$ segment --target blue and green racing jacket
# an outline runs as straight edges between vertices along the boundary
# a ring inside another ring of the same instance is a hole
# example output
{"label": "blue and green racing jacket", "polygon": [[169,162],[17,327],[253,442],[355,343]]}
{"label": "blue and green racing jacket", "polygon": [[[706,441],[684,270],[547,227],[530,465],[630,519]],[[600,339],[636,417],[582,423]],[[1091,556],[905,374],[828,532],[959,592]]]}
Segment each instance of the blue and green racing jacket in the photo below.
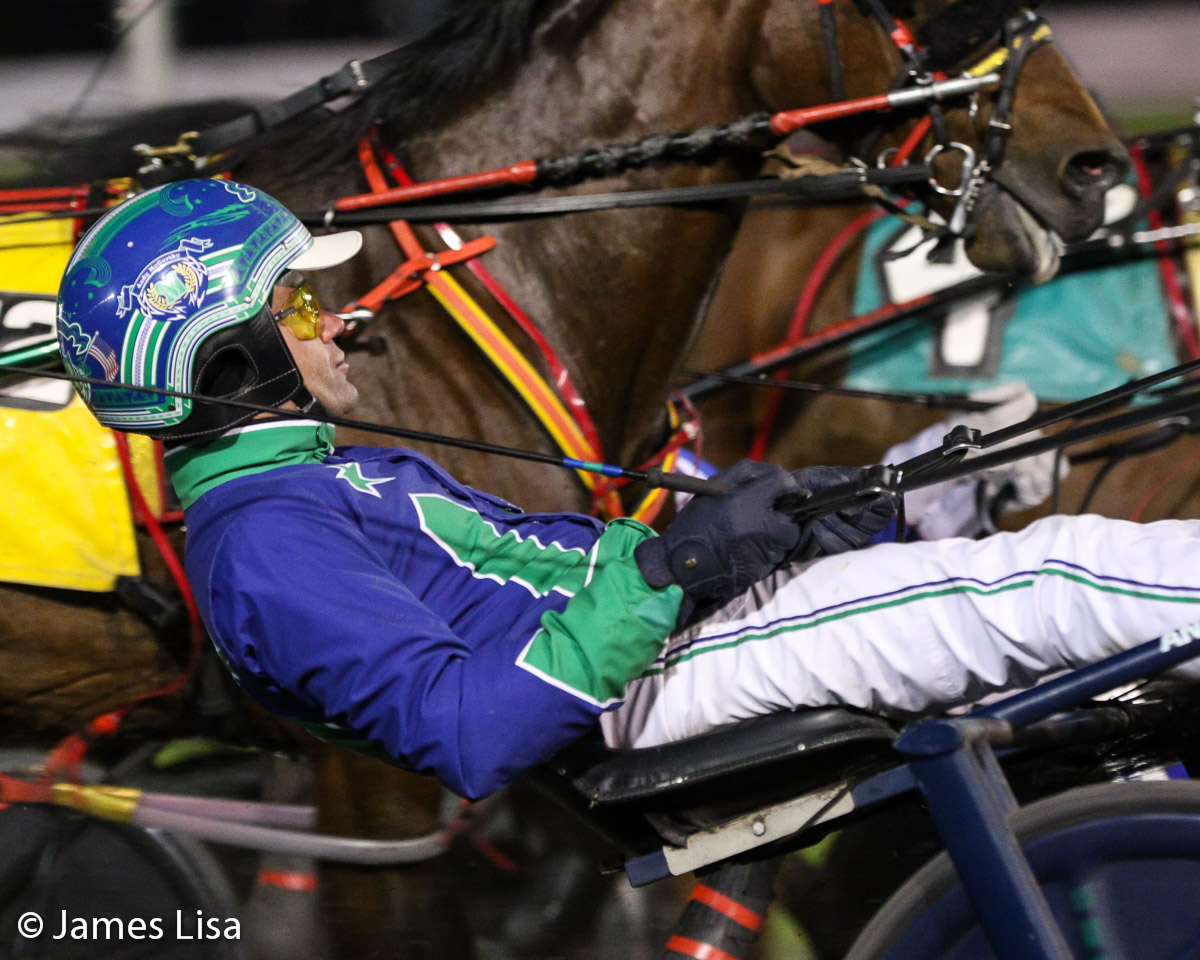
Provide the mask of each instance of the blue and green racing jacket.
{"label": "blue and green racing jacket", "polygon": [[332,449],[332,429],[314,421],[266,420],[232,431],[207,446],[170,449],[164,461],[187,512],[186,565],[200,611],[226,665],[253,700],[335,742],[353,742],[435,776],[456,793],[473,799],[494,791],[590,730],[601,712],[621,703],[627,683],[653,665],[674,625],[683,594],[675,585],[656,591],[643,582],[633,558],[634,547],[653,532],[632,520],[607,524],[577,513],[531,514],[458,482],[429,459],[408,450],[359,447]]}

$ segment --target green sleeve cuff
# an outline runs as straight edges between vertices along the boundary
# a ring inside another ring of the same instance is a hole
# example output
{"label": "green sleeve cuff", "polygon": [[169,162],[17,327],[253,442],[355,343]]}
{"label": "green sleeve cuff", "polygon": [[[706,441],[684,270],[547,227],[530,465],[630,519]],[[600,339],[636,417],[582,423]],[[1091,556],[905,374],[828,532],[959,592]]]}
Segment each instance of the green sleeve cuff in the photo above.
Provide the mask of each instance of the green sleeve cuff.
{"label": "green sleeve cuff", "polygon": [[633,556],[637,545],[655,534],[646,525],[628,518],[612,521],[593,549],[592,570],[585,586],[575,594],[561,613],[552,611],[542,615],[542,627],[518,659],[518,664],[572,694],[604,709],[624,699],[627,685],[655,661],[663,649],[665,639],[674,628],[684,594],[676,584],[655,590],[643,580]]}

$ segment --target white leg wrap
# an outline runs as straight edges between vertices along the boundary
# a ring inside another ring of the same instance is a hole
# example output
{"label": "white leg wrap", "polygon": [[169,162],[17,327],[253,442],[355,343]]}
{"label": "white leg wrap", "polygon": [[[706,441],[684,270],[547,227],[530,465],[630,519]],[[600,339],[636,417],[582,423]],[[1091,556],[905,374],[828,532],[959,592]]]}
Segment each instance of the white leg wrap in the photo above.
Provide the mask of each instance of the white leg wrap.
{"label": "white leg wrap", "polygon": [[[696,735],[712,726],[765,713],[799,707],[843,704],[882,712],[919,713],[969,702],[995,691],[1031,685],[1049,674],[1086,665],[1200,619],[1200,521],[1163,521],[1149,525],[1085,516],[1046,518],[1015,534],[999,534],[981,541],[958,539],[909,544],[887,544],[783,570],[695,625],[670,637],[664,657],[630,686],[626,703],[603,717],[605,736],[614,747],[641,747]],[[1200,677],[1200,661],[1187,668]]]}

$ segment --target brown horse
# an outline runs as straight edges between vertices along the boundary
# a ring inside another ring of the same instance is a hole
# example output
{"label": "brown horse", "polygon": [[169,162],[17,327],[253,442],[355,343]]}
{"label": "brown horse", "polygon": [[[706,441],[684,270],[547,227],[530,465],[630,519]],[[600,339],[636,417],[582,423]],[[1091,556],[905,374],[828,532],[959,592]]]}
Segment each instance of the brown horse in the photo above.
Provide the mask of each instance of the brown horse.
{"label": "brown horse", "polygon": [[[295,209],[313,209],[366,188],[353,158],[353,142],[372,120],[381,119],[384,137],[417,180],[501,166],[518,160],[724,121],[744,114],[816,104],[831,98],[815,4],[786,0],[682,0],[648,3],[631,0],[472,0],[444,27],[411,48],[411,62],[365,101],[322,123],[300,122],[274,136],[237,174],[271,190]],[[633,463],[653,449],[665,432],[665,399],[739,225],[740,207],[603,213],[490,230],[500,241],[487,266],[541,326],[591,407],[607,459]],[[1119,146],[1057,54],[1043,47],[1030,57],[1007,163],[980,199],[976,256],[988,265],[1027,271],[1036,267],[1038,228],[1030,217],[1009,218],[1019,201],[1065,237],[1094,227],[1104,186],[1122,163]],[[551,452],[550,443],[509,387],[482,361],[427,293],[419,292],[386,310],[376,322],[377,356],[352,358],[367,418]],[[153,641],[131,623],[117,631],[109,611],[78,605],[67,610],[54,596],[13,590],[0,613],[0,649],[25,650],[26,662],[6,675],[35,688],[52,675],[57,692],[44,695],[41,725],[72,723],[109,706],[146,677],[128,672],[131,651],[147,672],[154,661]],[[327,889],[345,955],[373,956],[466,950],[461,930],[433,928],[420,903],[431,887],[401,874],[336,870]],[[319,778],[324,828],[361,835],[397,835],[430,827],[435,804],[413,812],[411,778],[349,754],[324,750]],[[544,467],[431,449],[455,475],[531,509],[584,509],[588,500],[571,474]],[[885,33],[848,0],[836,4],[850,95],[886,90],[901,62]],[[399,255],[386,229],[368,230],[366,255],[319,292],[330,302],[347,302],[395,268]],[[760,159],[741,156],[704,168],[652,169],[595,188],[697,184],[728,180],[757,169]],[[949,117],[957,139],[978,142],[975,121],[957,109]],[[946,0],[919,0],[909,12],[916,27],[948,5]],[[56,656],[30,660],[29,652],[45,648],[44,635],[60,637]],[[862,132],[859,125],[831,134],[844,148]],[[24,692],[0,691],[14,717]],[[467,286],[488,306],[491,300],[467,278]]]}

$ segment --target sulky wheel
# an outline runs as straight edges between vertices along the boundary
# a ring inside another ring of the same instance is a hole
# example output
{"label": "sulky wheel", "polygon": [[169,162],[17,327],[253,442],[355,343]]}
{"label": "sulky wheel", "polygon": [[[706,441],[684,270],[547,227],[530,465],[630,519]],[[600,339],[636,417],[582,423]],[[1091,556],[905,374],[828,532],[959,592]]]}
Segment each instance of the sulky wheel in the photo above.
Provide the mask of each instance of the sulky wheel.
{"label": "sulky wheel", "polygon": [[[1200,781],[1110,783],[1076,789],[1030,805],[1014,814],[1013,826],[1076,960],[1135,957],[1176,960],[1200,956],[1200,912],[1196,906],[1200,890]],[[996,960],[947,855],[943,853],[918,872],[880,909],[855,944],[845,960]]]}

